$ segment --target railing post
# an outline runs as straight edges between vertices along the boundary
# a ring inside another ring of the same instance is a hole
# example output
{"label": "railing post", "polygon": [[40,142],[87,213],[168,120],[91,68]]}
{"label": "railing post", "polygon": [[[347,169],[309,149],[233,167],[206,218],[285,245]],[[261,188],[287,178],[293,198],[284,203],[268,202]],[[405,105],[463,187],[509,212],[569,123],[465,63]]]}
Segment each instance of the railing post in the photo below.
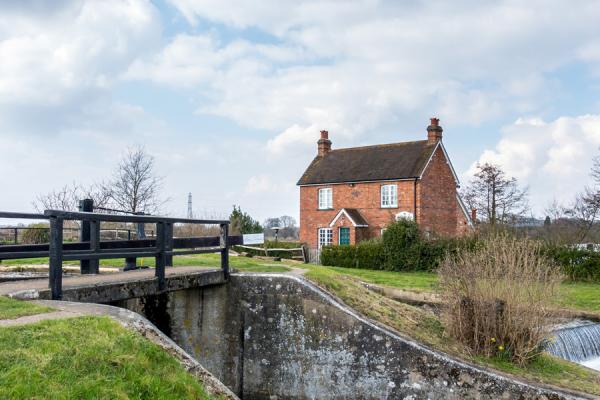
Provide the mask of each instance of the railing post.
{"label": "railing post", "polygon": [[[80,270],[81,274],[90,274],[98,268],[99,260],[80,260]],[[86,242],[90,241],[91,233],[91,226],[90,221],[81,221],[80,236],[80,242]],[[92,199],[85,199],[79,201],[79,211],[84,212],[94,212],[94,204]]]}
{"label": "railing post", "polygon": [[221,258],[221,267],[223,271],[225,279],[229,279],[229,240],[228,231],[229,225],[226,223],[220,225],[221,230],[220,233]]}
{"label": "railing post", "polygon": [[14,228],[14,243],[15,245],[18,244],[18,229],[16,228]]}
{"label": "railing post", "polygon": [[157,254],[155,258],[155,276],[158,280],[159,291],[163,291],[165,288],[165,267],[166,263],[165,246],[165,231],[166,227],[164,222],[157,222],[156,227],[156,240]]}
{"label": "railing post", "polygon": [[[94,220],[90,222],[90,250],[97,252],[100,250],[100,220]],[[89,270],[85,273],[90,274],[99,274],[99,259],[94,260],[90,260],[89,266]]]}
{"label": "railing post", "polygon": [[60,300],[62,297],[62,266],[63,258],[62,254],[63,238],[63,218],[51,216],[50,219],[50,232],[49,255],[49,285],[51,292],[52,300]]}
{"label": "railing post", "polygon": [[[172,251],[173,249],[173,223],[166,223],[165,226],[165,250],[168,251]],[[166,266],[168,266],[172,267],[173,265],[173,256],[171,255],[166,255],[166,261],[165,259]]]}

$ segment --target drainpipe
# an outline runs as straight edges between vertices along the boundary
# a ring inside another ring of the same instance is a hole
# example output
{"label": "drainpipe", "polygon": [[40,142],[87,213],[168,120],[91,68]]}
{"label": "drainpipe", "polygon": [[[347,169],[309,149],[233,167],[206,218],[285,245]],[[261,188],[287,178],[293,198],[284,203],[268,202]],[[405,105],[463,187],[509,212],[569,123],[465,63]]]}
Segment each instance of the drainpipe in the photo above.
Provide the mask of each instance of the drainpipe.
{"label": "drainpipe", "polygon": [[414,183],[414,221],[417,222],[417,184],[418,178],[415,178]]}

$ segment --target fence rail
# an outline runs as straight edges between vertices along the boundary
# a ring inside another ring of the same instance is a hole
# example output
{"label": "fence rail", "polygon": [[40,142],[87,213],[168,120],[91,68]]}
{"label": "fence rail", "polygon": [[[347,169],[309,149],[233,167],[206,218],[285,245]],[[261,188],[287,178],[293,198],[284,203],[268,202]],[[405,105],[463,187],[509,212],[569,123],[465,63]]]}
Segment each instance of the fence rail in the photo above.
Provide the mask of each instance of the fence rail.
{"label": "fence rail", "polygon": [[[0,260],[45,257],[49,257],[49,284],[53,299],[60,299],[62,295],[62,263],[66,260],[95,260],[117,258],[154,257],[156,262],[155,275],[157,279],[159,290],[165,290],[165,266],[172,266],[172,256],[208,253],[221,253],[221,267],[227,280],[229,276],[229,249],[231,245],[243,244],[242,236],[229,236],[229,220],[205,220],[142,215],[117,215],[88,212],[71,212],[59,210],[46,210],[43,215],[22,213],[0,212],[0,218],[37,219],[44,219],[50,222],[49,244],[33,245],[0,245]],[[155,224],[156,237],[151,239],[100,241],[100,226],[101,222],[117,222]],[[220,233],[219,237],[173,238],[173,224],[203,224],[220,226]],[[89,240],[75,243],[63,243],[64,221],[81,221],[90,225]],[[99,263],[89,264],[92,268],[85,269],[82,262],[81,273],[99,273]]]}
{"label": "fence rail", "polygon": [[[51,227],[36,227],[14,226],[0,226],[0,244],[20,244],[33,244],[30,242],[24,241],[22,231],[49,231]],[[130,240],[137,237],[139,235],[136,229],[114,228],[100,229],[101,234],[105,238],[110,239],[111,237],[115,240],[124,239]],[[70,239],[78,239],[83,228],[74,228],[64,227],[65,237],[68,231]],[[144,236],[154,236],[154,230],[145,231]]]}
{"label": "fence rail", "polygon": [[242,245],[237,245],[235,249],[239,248],[248,250],[252,250],[259,253],[264,253],[265,256],[268,257],[270,252],[275,253],[290,253],[290,259],[295,260],[300,260],[305,263],[308,262],[306,251],[304,246],[296,248],[272,248],[252,246]]}

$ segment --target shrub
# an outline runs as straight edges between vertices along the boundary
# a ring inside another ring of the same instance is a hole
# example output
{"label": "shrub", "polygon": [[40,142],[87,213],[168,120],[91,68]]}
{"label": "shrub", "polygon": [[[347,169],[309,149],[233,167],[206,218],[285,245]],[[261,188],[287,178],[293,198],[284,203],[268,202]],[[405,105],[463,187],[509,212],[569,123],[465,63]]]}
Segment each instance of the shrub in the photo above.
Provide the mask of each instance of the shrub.
{"label": "shrub", "polygon": [[[36,224],[32,224],[27,227],[32,228],[39,228],[37,229],[24,229],[21,238],[21,242],[25,244],[40,244],[49,243],[49,226],[48,224],[40,223]],[[40,228],[48,228],[48,229],[38,229]]]}
{"label": "shrub", "polygon": [[558,264],[564,274],[569,280],[578,281],[583,281],[600,282],[600,253],[588,250],[584,250],[558,246],[549,246],[544,249],[544,253]]}
{"label": "shrub", "polygon": [[461,251],[456,257],[448,257],[439,269],[440,285],[444,300],[443,319],[447,332],[476,353],[490,357],[494,356],[504,358],[522,365],[537,356],[547,335],[549,311],[547,305],[556,292],[561,279],[561,273],[542,252],[541,244],[527,239],[520,239],[504,235],[486,238],[477,249],[470,251]]}
{"label": "shrub", "polygon": [[361,241],[358,245],[330,246],[324,247],[321,252],[321,264],[328,266],[335,266],[347,268],[382,269],[385,263],[383,248],[381,241],[377,240]]}
{"label": "shrub", "polygon": [[383,249],[385,260],[385,269],[394,271],[409,270],[419,270],[422,266],[420,260],[422,253],[423,241],[418,226],[414,221],[402,220],[390,224],[382,235]]}

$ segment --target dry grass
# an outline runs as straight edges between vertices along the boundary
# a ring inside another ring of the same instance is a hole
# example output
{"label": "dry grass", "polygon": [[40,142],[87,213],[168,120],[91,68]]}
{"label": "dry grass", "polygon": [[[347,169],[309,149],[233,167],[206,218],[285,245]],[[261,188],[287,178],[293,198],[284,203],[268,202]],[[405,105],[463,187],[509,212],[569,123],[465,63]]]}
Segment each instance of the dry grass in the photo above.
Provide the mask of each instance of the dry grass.
{"label": "dry grass", "polygon": [[526,364],[540,353],[542,344],[548,333],[547,329],[550,313],[549,305],[557,292],[562,278],[556,267],[540,254],[540,245],[536,242],[525,239],[519,239],[505,235],[500,235],[487,238],[481,249],[473,252],[466,252],[456,257],[447,259],[439,269],[441,291],[444,298],[443,321],[448,334],[465,345],[476,354],[509,360],[521,366]]}

